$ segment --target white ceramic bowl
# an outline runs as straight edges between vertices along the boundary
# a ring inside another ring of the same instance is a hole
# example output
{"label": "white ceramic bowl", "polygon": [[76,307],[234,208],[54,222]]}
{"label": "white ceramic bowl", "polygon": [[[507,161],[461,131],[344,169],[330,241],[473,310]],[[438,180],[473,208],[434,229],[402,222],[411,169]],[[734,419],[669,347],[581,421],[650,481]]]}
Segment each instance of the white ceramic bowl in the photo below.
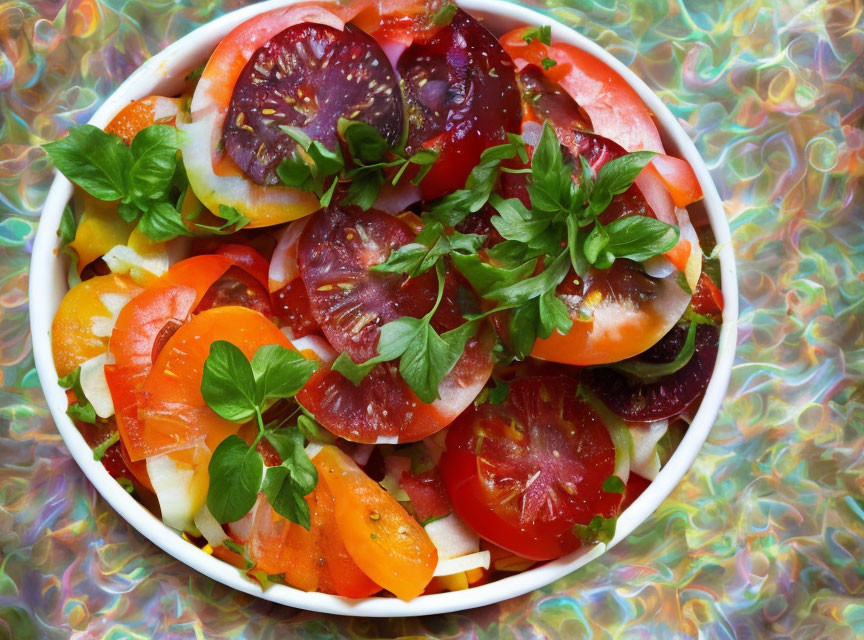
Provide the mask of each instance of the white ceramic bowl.
{"label": "white ceramic bowl", "polygon": [[[543,587],[597,558],[608,548],[623,540],[657,508],[687,472],[704,442],[721,406],[730,376],[736,341],[737,281],[729,228],[722,204],[705,165],[688,136],[659,98],[632,72],[608,52],[566,26],[536,12],[499,0],[461,0],[459,4],[499,33],[521,25],[552,25],[552,41],[566,42],[587,51],[613,68],[632,86],[655,115],[668,150],[686,159],[693,167],[704,192],[704,202],[719,246],[724,300],[723,323],[715,368],[703,401],[679,448],[644,493],[619,518],[615,537],[610,544],[590,547],[526,572],[464,591],[421,596],[407,603],[394,598],[351,599],[319,593],[308,593],[278,584],[264,591],[257,585],[243,578],[235,568],[203,552],[167,527],[124,490],[93,457],[91,450],[65,412],[67,404],[65,392],[58,384],[51,348],[50,333],[52,319],[67,289],[65,266],[55,253],[59,242],[56,233],[64,207],[72,194],[72,185],[59,174],[48,192],[33,250],[30,277],[31,327],[35,362],[49,408],[69,451],[90,481],[118,514],[159,547],[192,568],[230,587],[282,604],[318,612],[383,617],[428,615],[467,609],[501,601]],[[120,109],[131,101],[152,94],[170,95],[182,88],[185,75],[205,60],[218,42],[235,26],[261,12],[291,3],[295,0],[272,0],[231,12],[193,31],[143,64],[106,101],[89,122],[103,128]]]}

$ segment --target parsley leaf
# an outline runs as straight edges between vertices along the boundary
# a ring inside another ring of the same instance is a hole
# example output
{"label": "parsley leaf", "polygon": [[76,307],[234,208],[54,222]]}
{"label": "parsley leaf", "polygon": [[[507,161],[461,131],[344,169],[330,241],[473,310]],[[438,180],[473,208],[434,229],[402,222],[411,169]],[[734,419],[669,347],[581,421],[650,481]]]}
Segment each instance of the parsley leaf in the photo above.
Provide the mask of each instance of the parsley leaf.
{"label": "parsley leaf", "polygon": [[230,435],[218,445],[214,451],[208,467],[209,477],[209,487],[206,504],[216,520],[221,523],[231,522],[241,519],[254,505],[261,485],[264,471],[264,464],[262,456],[254,447],[250,447],[238,435]]}
{"label": "parsley leaf", "polygon": [[585,544],[593,544],[601,542],[607,543],[611,541],[614,537],[617,522],[617,518],[608,519],[596,514],[588,525],[574,525],[573,530],[574,534]]}
{"label": "parsley leaf", "polygon": [[80,421],[95,424],[97,418],[95,409],[87,398],[81,386],[80,379],[81,370],[79,366],[67,375],[58,379],[58,384],[65,389],[71,389],[75,395],[76,401],[70,404],[66,412],[69,417]]}
{"label": "parsley leaf", "polygon": [[119,433],[115,431],[99,444],[93,448],[93,459],[98,462],[103,458],[108,449],[119,441]]}
{"label": "parsley leaf", "polygon": [[217,234],[229,234],[238,231],[250,223],[250,219],[240,213],[236,208],[221,204],[220,203],[218,213],[214,214],[225,221],[222,225],[216,226],[196,224],[196,228],[204,229]]}
{"label": "parsley leaf", "polygon": [[68,204],[64,209],[59,225],[57,233],[60,240],[60,248],[63,248],[74,240],[77,230],[77,222],[73,210]]}
{"label": "parsley leaf", "polygon": [[624,192],[631,187],[635,179],[642,170],[657,154],[652,151],[637,151],[609,161],[600,168],[590,198],[590,210],[594,213],[599,215],[610,205],[613,196]]}
{"label": "parsley leaf", "polygon": [[475,253],[481,248],[485,236],[474,234],[463,234],[456,231],[446,235],[444,227],[441,223],[435,220],[427,220],[423,229],[418,235],[413,242],[399,247],[393,251],[385,262],[369,267],[372,272],[397,273],[406,273],[413,278],[434,267],[440,258],[446,255],[459,253],[470,254]]}
{"label": "parsley leaf", "polygon": [[614,493],[623,494],[626,488],[625,484],[621,479],[621,478],[615,475],[611,475],[602,483],[602,491],[609,493]]}

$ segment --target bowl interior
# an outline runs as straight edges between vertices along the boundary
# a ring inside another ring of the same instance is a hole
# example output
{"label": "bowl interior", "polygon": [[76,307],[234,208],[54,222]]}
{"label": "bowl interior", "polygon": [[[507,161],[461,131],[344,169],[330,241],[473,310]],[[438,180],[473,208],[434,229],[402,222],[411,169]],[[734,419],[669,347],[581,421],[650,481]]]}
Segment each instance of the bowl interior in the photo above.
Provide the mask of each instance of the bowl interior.
{"label": "bowl interior", "polygon": [[[582,48],[607,63],[629,82],[655,114],[668,152],[685,158],[693,166],[705,194],[704,207],[718,242],[725,304],[717,362],[704,399],[682,443],[651,485],[619,518],[616,534],[610,544],[588,547],[537,568],[470,590],[422,596],[407,603],[394,598],[351,599],[319,593],[308,593],[278,584],[264,591],[257,585],[243,578],[236,569],[203,552],[163,524],[116,483],[94,456],[67,414],[65,391],[59,386],[51,352],[50,329],[53,317],[67,289],[65,260],[58,257],[57,231],[62,212],[73,191],[70,182],[58,174],[47,196],[33,249],[30,283],[31,327],[36,365],[48,406],[61,434],[76,462],[110,505],[145,537],[190,567],[233,588],[285,605],[326,613],[384,617],[438,614],[490,604],[540,588],[586,564],[626,537],[655,510],[689,468],[705,440],[725,395],[734,354],[737,312],[737,282],[728,224],[721,202],[706,167],[690,139],[663,103],[639,78],[607,52],[569,28],[534,11],[499,0],[463,0],[458,3],[498,34],[520,25],[552,25],[552,39]],[[187,73],[206,60],[213,48],[232,28],[257,13],[288,4],[294,0],[273,0],[231,12],[189,34],[146,62],[109,97],[89,122],[103,128],[126,103],[153,93],[168,95],[181,91]]]}

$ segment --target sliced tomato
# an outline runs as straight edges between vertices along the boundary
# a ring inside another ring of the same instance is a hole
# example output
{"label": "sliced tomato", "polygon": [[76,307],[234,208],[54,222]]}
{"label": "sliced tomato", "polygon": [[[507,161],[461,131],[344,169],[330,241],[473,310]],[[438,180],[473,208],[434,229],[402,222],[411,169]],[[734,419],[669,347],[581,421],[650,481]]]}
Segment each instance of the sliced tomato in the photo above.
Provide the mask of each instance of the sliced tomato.
{"label": "sliced tomato", "polygon": [[555,82],[546,77],[540,67],[528,63],[520,71],[517,77],[523,101],[523,120],[528,119],[542,124],[547,119],[564,130],[582,129],[590,131],[592,127],[590,118],[583,108],[565,91]]}
{"label": "sliced tomato", "polygon": [[250,360],[259,347],[274,343],[293,350],[292,344],[270,320],[256,311],[242,307],[228,306],[203,311],[177,330],[162,349],[141,389],[144,399],[139,408],[139,416],[144,422],[141,446],[129,451],[133,460],[183,448],[189,447],[210,433],[228,434],[236,432],[238,426],[221,418],[209,408],[202,397],[200,388],[204,363],[209,354],[211,344],[219,339],[235,344]]}
{"label": "sliced tomato", "polygon": [[256,310],[267,317],[272,317],[272,310],[270,297],[264,285],[245,269],[232,264],[210,287],[195,309],[195,314],[209,309],[222,306],[241,306]]}
{"label": "sliced tomato", "polygon": [[170,98],[162,96],[151,95],[141,99],[133,101],[118,112],[106,127],[104,131],[120,136],[128,146],[139,131],[154,124],[163,124],[174,125],[182,106],[182,100],[178,98]]}
{"label": "sliced tomato", "polygon": [[478,163],[483,150],[506,141],[506,132],[518,133],[521,120],[520,101],[512,63],[490,32],[475,19],[460,9],[448,25],[442,28],[427,42],[416,42],[401,55],[397,66],[406,96],[408,119],[407,153],[413,153],[422,149],[434,149],[440,152],[438,159],[420,185],[424,199],[436,198],[463,187],[470,172]]}
{"label": "sliced tomato", "polygon": [[319,474],[319,483],[324,482],[332,494],[335,519],[347,552],[361,570],[377,584],[404,600],[409,600],[421,594],[430,581],[437,562],[437,550],[423,528],[398,502],[360,469],[352,459],[335,447],[326,445],[313,459]]}
{"label": "sliced tomato", "polygon": [[132,460],[139,460],[147,456],[149,449],[143,437],[143,422],[138,416],[139,400],[138,395],[144,382],[151,371],[157,354],[156,347],[161,341],[163,345],[169,336],[187,321],[196,299],[196,293],[193,288],[181,285],[159,284],[145,290],[122,309],[114,326],[109,346],[114,363],[106,365],[105,374],[114,404],[116,418],[121,439]]}
{"label": "sliced tomato", "polygon": [[400,486],[407,493],[413,507],[417,519],[422,523],[448,515],[453,511],[443,485],[440,474],[437,467],[422,473],[414,474],[409,471],[403,471],[400,481]]}
{"label": "sliced tomato", "polygon": [[276,169],[283,160],[297,154],[298,144],[282,127],[296,128],[329,149],[338,148],[337,123],[342,117],[372,125],[392,147],[401,141],[403,126],[403,114],[398,80],[384,52],[373,38],[350,24],[342,28],[308,22],[293,25],[272,37],[252,55],[236,82],[223,128],[225,146],[229,155],[252,181],[260,185],[281,185]]}
{"label": "sliced tomato", "polygon": [[445,486],[456,513],[483,538],[522,557],[538,560],[557,558],[579,547],[580,541],[572,531],[575,524],[587,525],[595,515],[611,517],[617,514],[622,495],[603,492],[602,484],[614,472],[615,452],[609,432],[594,411],[578,397],[578,381],[562,376],[520,378],[510,383],[510,394],[504,403],[470,408],[452,424],[446,438],[446,449],[439,463]]}
{"label": "sliced tomato", "polygon": [[68,291],[61,302],[53,321],[51,335],[53,357],[58,376],[62,377],[67,375],[84,362],[105,352],[116,316],[122,308],[142,290],[134,281],[126,276],[111,274],[92,278],[80,283]]}
{"label": "sliced tomato", "polygon": [[207,209],[217,212],[220,204],[234,207],[251,220],[250,226],[267,226],[298,218],[313,212],[320,206],[313,194],[289,188],[261,186],[248,179],[226,151],[222,142],[222,133],[235,85],[246,65],[256,51],[273,37],[288,27],[309,22],[342,29],[345,21],[319,4],[299,3],[260,14],[243,23],[230,32],[214,50],[202,74],[192,98],[189,111],[177,125],[187,134],[182,138],[182,153],[190,184],[195,194]]}
{"label": "sliced tomato", "polygon": [[716,318],[722,314],[724,304],[722,292],[707,273],[703,272],[700,277],[691,302],[693,310],[697,313],[710,316]]}
{"label": "sliced tomato", "polygon": [[651,482],[651,481],[631,472],[628,480],[626,484],[623,501],[621,507],[621,511],[623,511],[627,508],[647,489]]}
{"label": "sliced tomato", "polygon": [[282,230],[270,263],[268,278],[272,306],[274,314],[278,321],[291,330],[294,337],[301,337],[321,331],[312,315],[309,299],[305,287],[299,275],[297,256],[299,238],[309,219],[306,217],[291,223]]}
{"label": "sliced tomato", "polygon": [[263,287],[268,287],[268,282],[269,264],[260,253],[253,248],[246,245],[229,243],[218,246],[214,253],[228,257],[236,265],[240,266],[259,281]]}
{"label": "sliced tomato", "polygon": [[[414,279],[398,274],[370,272],[368,267],[384,262],[392,250],[413,240],[415,233],[404,221],[379,211],[332,208],[313,215],[300,239],[299,252],[300,274],[308,292],[313,316],[334,348],[350,355],[355,362],[362,362],[376,355],[380,326],[404,316],[421,317],[432,308],[437,291],[436,277],[432,270]],[[357,387],[341,375],[324,367],[313,376],[297,398],[331,432],[351,441],[374,443],[381,438],[404,442],[418,440],[444,427],[474,399],[491,373],[491,335],[482,330],[467,343],[463,355],[439,387],[439,399],[431,404],[424,404],[400,377],[396,363],[381,363]],[[464,315],[477,309],[477,299],[466,284],[453,270],[446,277],[443,299],[432,320],[433,326],[440,334],[462,324]]]}
{"label": "sliced tomato", "polygon": [[[718,328],[707,325],[699,325],[696,335],[696,349],[690,360],[677,372],[652,382],[636,379],[611,369],[599,368],[588,370],[583,375],[583,381],[611,410],[625,420],[633,422],[654,422],[676,417],[695,403],[707,387],[716,359],[718,348]],[[654,358],[668,361],[672,359],[668,353],[652,353]]]}

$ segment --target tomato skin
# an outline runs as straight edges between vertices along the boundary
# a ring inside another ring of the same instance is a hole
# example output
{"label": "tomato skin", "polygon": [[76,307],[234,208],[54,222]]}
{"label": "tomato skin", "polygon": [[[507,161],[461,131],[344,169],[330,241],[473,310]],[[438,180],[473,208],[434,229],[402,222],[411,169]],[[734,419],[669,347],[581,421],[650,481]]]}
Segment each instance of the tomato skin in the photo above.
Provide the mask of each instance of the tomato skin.
{"label": "tomato skin", "polygon": [[312,314],[308,295],[301,279],[297,277],[285,286],[271,294],[271,303],[274,316],[282,325],[290,328],[295,338],[320,333],[320,329]]}
{"label": "tomato skin", "polygon": [[189,447],[207,436],[214,435],[217,445],[224,437],[216,438],[214,434],[228,434],[237,432],[238,426],[220,417],[208,407],[201,394],[200,387],[204,363],[209,354],[210,345],[217,340],[226,340],[237,346],[249,360],[261,345],[274,344],[293,350],[293,345],[273,323],[260,313],[243,307],[219,307],[202,312],[177,330],[159,354],[150,373],[142,386],[142,396],[147,399],[139,408],[139,416],[144,422],[142,437],[143,445],[130,453],[133,460]]}
{"label": "tomato skin", "polygon": [[325,481],[334,498],[334,512],[339,532],[350,555],[363,572],[379,585],[403,600],[409,600],[421,594],[431,580],[437,561],[437,550],[422,527],[404,509],[397,501],[372,480],[345,454],[335,447],[327,445],[313,459],[319,474],[319,482]]}
{"label": "tomato skin", "polygon": [[437,469],[432,469],[416,475],[408,471],[403,472],[400,481],[401,486],[409,496],[417,518],[422,524],[430,520],[448,515],[452,510],[439,473]]}
{"label": "tomato skin", "polygon": [[273,315],[270,297],[264,285],[244,268],[232,265],[212,284],[195,309],[196,314],[209,309],[222,306],[240,306],[252,309],[269,318]]}
{"label": "tomato skin", "polygon": [[703,272],[701,275],[691,301],[692,308],[697,313],[710,316],[716,318],[721,315],[724,307],[723,294],[707,273]]}
{"label": "tomato skin", "polygon": [[259,252],[248,246],[240,244],[225,244],[218,247],[214,253],[228,257],[234,264],[239,266],[257,279],[264,287],[268,287],[268,280],[269,264]]}
{"label": "tomato skin", "polygon": [[621,496],[602,492],[601,485],[614,471],[614,448],[607,429],[592,410],[577,397],[579,383],[563,375],[521,378],[511,382],[509,398],[502,405],[483,405],[466,410],[451,426],[446,439],[446,449],[439,464],[446,489],[455,511],[481,537],[520,556],[536,560],[547,560],[559,557],[577,548],[581,543],[572,532],[573,524],[586,524],[596,515],[613,516],[617,511]]}

